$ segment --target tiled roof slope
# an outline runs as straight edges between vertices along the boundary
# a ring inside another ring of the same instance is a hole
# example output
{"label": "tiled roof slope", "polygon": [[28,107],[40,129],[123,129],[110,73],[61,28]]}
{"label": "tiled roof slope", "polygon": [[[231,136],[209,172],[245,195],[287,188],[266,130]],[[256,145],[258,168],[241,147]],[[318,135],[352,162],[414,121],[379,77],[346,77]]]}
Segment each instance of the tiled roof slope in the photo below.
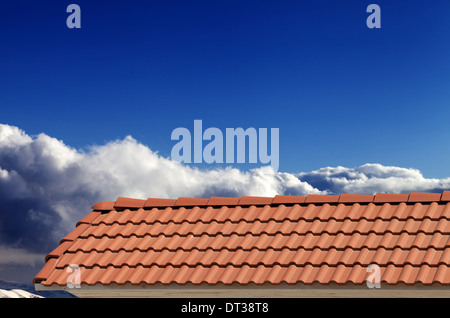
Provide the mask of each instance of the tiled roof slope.
{"label": "tiled roof slope", "polygon": [[400,283],[409,284],[450,284],[450,190],[440,193],[355,195],[343,194],[339,196],[326,195],[257,197],[195,199],[191,198],[142,200],[121,198],[114,202],[100,202],[93,206],[93,211],[81,220],[73,231],[60,241],[60,245],[46,257],[46,264],[33,281],[46,286],[65,285],[70,272],[66,271],[68,264],[80,265],[82,284],[181,284],[226,284],[273,283],[364,284],[368,274],[366,270],[369,264],[380,265],[382,283],[393,285]]}

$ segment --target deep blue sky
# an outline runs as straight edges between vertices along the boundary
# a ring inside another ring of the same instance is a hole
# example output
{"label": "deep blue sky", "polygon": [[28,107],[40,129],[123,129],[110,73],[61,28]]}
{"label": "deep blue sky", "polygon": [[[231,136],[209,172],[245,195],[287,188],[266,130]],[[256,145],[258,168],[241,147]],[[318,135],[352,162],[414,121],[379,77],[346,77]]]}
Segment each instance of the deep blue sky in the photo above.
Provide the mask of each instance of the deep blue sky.
{"label": "deep blue sky", "polygon": [[[280,128],[280,171],[298,172],[339,165],[351,167],[370,162],[420,169],[427,177],[450,177],[450,0],[364,1],[347,0],[337,1],[263,1],[259,0],[195,1],[34,1],[8,0],[0,2],[0,122],[18,126],[30,134],[44,132],[74,147],[82,148],[131,135],[166,157],[175,143],[169,135],[177,127],[193,128],[193,119],[202,119],[204,127],[249,127]],[[79,4],[82,11],[82,29],[66,28],[66,7],[71,3]],[[372,2],[381,6],[382,29],[368,29],[366,8]]]}

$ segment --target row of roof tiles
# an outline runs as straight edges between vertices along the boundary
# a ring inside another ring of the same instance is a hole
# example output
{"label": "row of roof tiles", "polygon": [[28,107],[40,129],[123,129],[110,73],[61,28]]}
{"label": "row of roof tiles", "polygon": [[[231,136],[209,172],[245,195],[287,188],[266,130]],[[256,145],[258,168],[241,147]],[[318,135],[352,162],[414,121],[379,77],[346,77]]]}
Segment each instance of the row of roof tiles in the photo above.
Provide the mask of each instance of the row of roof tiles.
{"label": "row of roof tiles", "polygon": [[182,197],[174,199],[150,198],[146,200],[119,197],[116,201],[100,202],[91,207],[95,210],[104,211],[116,209],[133,208],[174,207],[201,206],[235,206],[264,205],[326,203],[390,203],[409,202],[413,203],[418,202],[437,202],[441,201],[446,202],[450,202],[450,191],[445,191],[442,193],[427,193],[413,192],[409,194],[396,194],[378,193],[374,195],[351,194],[331,195],[322,195],[310,194],[307,196],[292,196],[278,195],[274,197],[265,197],[243,196],[240,198],[218,197],[204,198],[190,198]]}
{"label": "row of roof tiles", "polygon": [[401,203],[394,205],[388,203],[377,205],[371,203],[367,205],[353,204],[333,206],[329,204],[300,206],[301,205],[287,206],[283,205],[277,206],[265,206],[261,207],[251,206],[247,208],[239,206],[235,207],[195,207],[175,209],[170,207],[162,209],[155,208],[135,210],[130,214],[114,210],[107,212],[94,211],[79,222],[92,225],[133,224],[152,224],[157,222],[161,224],[186,222],[191,223],[199,222],[206,223],[214,221],[220,223],[228,221],[233,222],[245,221],[250,222],[256,221],[267,222],[272,220],[278,222],[303,220],[307,221],[320,220],[325,221],[333,219],[339,221],[348,219],[354,221],[364,219],[370,221],[378,219],[383,221],[392,220],[405,220],[409,219],[418,220],[428,219],[433,220],[450,219],[450,202],[437,203],[433,202],[428,204],[416,203],[412,205]]}
{"label": "row of roof tiles", "polygon": [[99,238],[104,236],[111,237],[115,237],[119,235],[125,237],[135,236],[140,237],[148,235],[153,236],[157,236],[163,234],[167,236],[177,235],[186,236],[191,234],[197,236],[205,234],[212,236],[220,234],[227,236],[234,234],[244,235],[249,234],[259,235],[264,234],[273,235],[280,233],[287,235],[295,233],[298,234],[305,234],[312,233],[320,235],[325,233],[330,234],[351,234],[355,233],[366,234],[374,233],[379,234],[384,234],[389,233],[396,234],[400,234],[404,232],[411,234],[423,233],[428,234],[433,234],[437,232],[444,234],[450,234],[450,220],[446,219],[434,220],[427,219],[421,220],[413,220],[415,219],[401,220],[394,219],[391,221],[378,219],[374,221],[370,221],[363,219],[356,221],[348,219],[344,221],[337,221],[333,219],[326,221],[317,220],[311,221],[307,221],[303,220],[297,221],[286,220],[282,222],[273,221],[263,222],[259,221],[249,222],[245,220],[237,222],[226,221],[222,223],[215,221],[208,223],[199,222],[195,223],[184,222],[180,223],[168,223],[164,224],[158,222],[150,225],[145,223],[138,224],[128,223],[122,225],[117,223],[111,225],[107,225],[102,223],[97,226],[87,227],[78,237],[85,238],[92,236]]}
{"label": "row of roof tiles", "polygon": [[407,233],[378,235],[374,233],[362,235],[358,233],[347,235],[342,233],[335,235],[325,234],[319,235],[310,233],[305,235],[295,234],[288,235],[281,234],[271,235],[252,235],[254,234],[224,236],[219,234],[213,237],[208,235],[194,236],[181,236],[177,235],[171,236],[162,235],[154,237],[150,236],[138,237],[134,236],[126,237],[119,236],[112,238],[107,237],[97,238],[91,236],[84,239],[79,239],[74,242],[65,242],[48,255],[47,258],[59,257],[63,252],[74,253],[79,251],[88,252],[94,251],[101,252],[111,251],[116,252],[123,250],[129,252],[137,250],[142,252],[151,251],[175,251],[179,250],[188,251],[196,250],[203,251],[209,249],[216,251],[231,250],[238,250],[249,251],[253,249],[265,250],[270,249],[276,250],[287,249],[295,250],[301,248],[305,250],[312,250],[318,248],[322,250],[328,250],[332,249],[343,250],[349,248],[357,250],[382,248],[387,249],[401,248],[406,250],[416,248],[420,249],[431,248],[441,250],[450,246],[449,236],[438,233],[431,235],[421,233],[417,235],[411,235]]}
{"label": "row of roof tiles", "polygon": [[[99,267],[87,268],[80,266],[80,273],[83,278],[82,284],[92,285],[99,284],[107,285],[116,284],[120,285],[127,284],[135,285],[160,283],[165,285],[174,283],[182,285],[190,283],[195,284],[230,284],[237,283],[243,285],[252,283],[257,284],[278,284],[282,283],[293,284],[299,283],[306,284],[320,283],[325,284],[335,283],[340,284],[364,284],[369,276],[367,272],[367,267],[359,265],[348,266],[344,265],[332,266],[327,265],[317,266],[308,265],[304,266],[291,265],[287,267],[278,265],[270,266],[261,265],[254,267],[246,265],[238,267],[230,265],[223,267],[215,265],[209,267],[200,265],[192,267],[184,265],[180,267],[169,266],[161,267],[154,265],[149,267],[139,266],[133,268],[128,266],[103,268]],[[420,283],[427,285],[435,283],[446,284],[450,279],[450,271],[448,265],[430,266],[426,265],[420,266],[413,266],[408,264],[400,267],[393,265],[380,267],[381,283],[395,284],[402,283],[409,285]],[[55,259],[48,261],[54,263],[49,267],[54,269],[41,275],[49,277],[41,283],[45,286],[50,286],[54,284],[62,286],[66,284],[71,273],[65,269],[54,268]]]}
{"label": "row of roof tiles", "polygon": [[169,265],[179,267],[184,265],[191,266],[205,266],[209,267],[215,265],[223,267],[230,265],[237,266],[247,265],[253,267],[261,265],[270,266],[278,265],[283,266],[295,265],[300,267],[308,265],[318,266],[327,265],[331,266],[344,265],[355,265],[368,266],[373,263],[382,266],[392,265],[401,266],[409,264],[415,266],[427,265],[432,266],[446,265],[450,263],[450,247],[440,251],[433,248],[423,249],[414,248],[407,250],[401,248],[389,249],[382,248],[357,250],[350,248],[343,250],[332,249],[324,250],[317,248],[310,250],[302,248],[295,250],[288,249],[276,250],[270,248],[266,250],[253,249],[246,251],[240,249],[236,250],[215,250],[209,249],[202,251],[196,250],[186,251],[182,250],[172,251],[165,250],[161,252],[151,251],[142,252],[138,250],[131,252],[124,251],[114,252],[109,251],[103,252],[87,252],[79,251],[75,253],[67,253],[62,256],[56,265],[57,269],[64,269],[73,264],[83,264],[84,268],[102,267],[120,267],[124,266],[135,267],[139,266],[148,267],[155,265],[161,267]]}

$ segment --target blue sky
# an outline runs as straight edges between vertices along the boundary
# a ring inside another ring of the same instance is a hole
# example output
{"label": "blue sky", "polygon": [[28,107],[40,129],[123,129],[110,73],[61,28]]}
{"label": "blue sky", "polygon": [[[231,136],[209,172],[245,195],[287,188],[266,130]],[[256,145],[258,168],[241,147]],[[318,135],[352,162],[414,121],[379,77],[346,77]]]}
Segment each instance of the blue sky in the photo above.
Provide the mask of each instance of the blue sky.
{"label": "blue sky", "polygon": [[[195,1],[32,1],[0,1],[0,225],[0,280],[11,279],[28,283],[43,266],[44,258],[97,201],[114,201],[119,196],[139,198],[158,197],[260,196],[389,192],[396,193],[450,191],[450,126],[450,4],[449,0],[359,1],[352,0],[268,1],[257,0]],[[171,140],[171,132],[178,127],[193,128],[195,118],[202,120],[204,128],[280,128],[279,172],[240,164],[237,169],[194,169],[195,165],[179,165],[168,159],[176,142]],[[381,30],[366,27],[367,7],[371,2],[381,6]],[[81,29],[68,29],[66,8],[71,2],[81,6]]]}
{"label": "blue sky", "polygon": [[[0,87],[1,123],[17,126],[31,134],[44,132],[77,149],[100,144],[130,135],[166,157],[175,143],[169,135],[177,127],[193,128],[193,119],[202,119],[204,127],[249,127],[280,128],[280,170],[294,173],[338,165],[353,167],[370,162],[418,169],[427,177],[446,177],[450,175],[450,128],[448,124],[450,93],[450,3],[446,1],[249,1],[21,1],[3,1],[0,5]],[[82,29],[66,28],[66,6],[73,2],[81,6]],[[366,8],[372,2],[381,6],[382,29],[368,29]]]}

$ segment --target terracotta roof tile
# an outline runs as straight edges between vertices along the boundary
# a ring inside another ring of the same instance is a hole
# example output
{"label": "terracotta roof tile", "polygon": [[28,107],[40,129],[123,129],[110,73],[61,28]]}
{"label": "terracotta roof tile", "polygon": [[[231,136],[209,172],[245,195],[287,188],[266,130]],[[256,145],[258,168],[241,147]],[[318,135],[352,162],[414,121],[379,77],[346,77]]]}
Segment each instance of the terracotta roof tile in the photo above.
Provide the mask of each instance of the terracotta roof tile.
{"label": "terracotta roof tile", "polygon": [[79,225],[75,228],[75,229],[64,237],[60,242],[60,244],[67,241],[72,242],[74,241],[80,236],[87,230],[93,228],[88,224],[84,223]]}
{"label": "terracotta roof tile", "polygon": [[239,205],[270,205],[272,202],[274,198],[272,197],[264,197],[246,196],[242,196],[239,201]]}
{"label": "terracotta roof tile", "polygon": [[58,258],[64,254],[73,244],[73,242],[71,241],[64,241],[56,248],[46,256],[45,261],[47,262],[49,259],[54,258]]}
{"label": "terracotta roof tile", "polygon": [[317,195],[311,194],[309,195],[308,195],[305,201],[307,203],[335,203],[339,201],[340,196],[332,195]]}
{"label": "terracotta roof tile", "polygon": [[33,281],[47,286],[64,286],[70,274],[66,269],[71,264],[80,265],[83,285],[130,283],[134,285],[163,283],[194,284],[261,284],[265,283],[312,284],[349,283],[364,284],[367,277],[366,268],[373,263],[379,265],[382,271],[382,282],[389,284],[450,284],[450,196],[447,191],[442,194],[413,193],[409,195],[401,194],[351,195],[343,194],[339,196],[311,195],[304,197],[274,196],[274,198],[258,197],[194,199],[190,198],[141,200],[120,198],[115,202],[104,202],[94,205],[93,211],[77,223],[76,228],[62,239],[60,245],[47,255],[46,264]]}
{"label": "terracotta roof tile", "polygon": [[115,208],[114,207],[115,202],[113,201],[111,202],[99,202],[92,206],[92,209],[98,211],[109,211]]}
{"label": "terracotta roof tile", "polygon": [[230,206],[238,205],[240,200],[239,198],[221,197],[211,197],[208,202],[208,205],[213,206]]}
{"label": "terracotta roof tile", "polygon": [[135,199],[131,198],[126,198],[120,197],[115,201],[114,208],[128,208],[132,209],[137,208],[143,208],[146,201],[146,200]]}
{"label": "terracotta roof tile", "polygon": [[439,202],[442,195],[441,193],[425,193],[413,192],[409,195],[408,202]]}
{"label": "terracotta roof tile", "polygon": [[354,202],[362,203],[366,203],[373,202],[374,198],[374,195],[367,195],[347,194],[342,194],[341,196],[340,194],[339,202],[344,203],[356,203]]}
{"label": "terracotta roof tile", "polygon": [[175,205],[176,199],[168,199],[154,198],[150,198],[146,200],[144,204],[144,208],[163,207],[170,207]]}
{"label": "terracotta roof tile", "polygon": [[55,266],[58,260],[56,259],[58,258],[48,258],[47,260],[46,258],[46,263],[42,269],[40,271],[35,277],[33,280],[33,284],[35,284],[37,282],[46,281],[44,280],[49,280],[50,276],[55,270]]}
{"label": "terracotta roof tile", "polygon": [[450,201],[450,191],[444,191],[442,194],[441,199],[439,200],[444,201]]}
{"label": "terracotta roof tile", "polygon": [[282,195],[278,195],[273,198],[272,204],[300,204],[305,202],[306,198],[306,196],[292,196]]}
{"label": "terracotta roof tile", "polygon": [[191,198],[181,197],[177,199],[174,205],[174,206],[178,207],[187,206],[204,206],[208,204],[209,199],[203,198]]}
{"label": "terracotta roof tile", "polygon": [[[396,206],[393,206],[393,211],[392,218],[403,219],[409,218],[408,217],[410,213],[411,206],[409,206],[402,202]],[[387,203],[386,205],[388,205]]]}
{"label": "terracotta roof tile", "polygon": [[381,193],[377,193],[374,198],[374,203],[390,203],[407,202],[409,197],[409,195],[407,194],[395,194]]}
{"label": "terracotta roof tile", "polygon": [[97,211],[96,212],[94,208],[94,211],[93,211],[88,214],[75,225],[78,226],[81,224],[90,224],[96,220],[101,214],[101,212]]}

